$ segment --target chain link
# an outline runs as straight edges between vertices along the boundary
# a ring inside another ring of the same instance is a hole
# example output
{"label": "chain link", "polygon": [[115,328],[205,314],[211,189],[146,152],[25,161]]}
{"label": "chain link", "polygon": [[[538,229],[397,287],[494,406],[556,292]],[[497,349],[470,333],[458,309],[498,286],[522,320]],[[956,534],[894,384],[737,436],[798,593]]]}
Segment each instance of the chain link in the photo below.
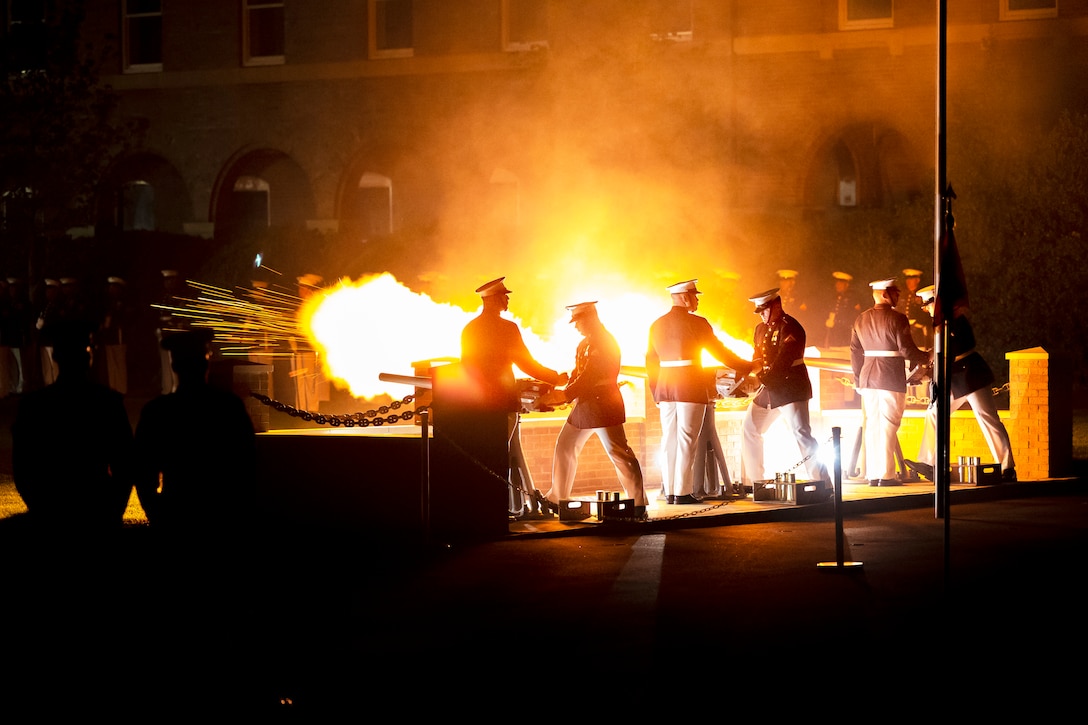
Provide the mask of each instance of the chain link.
{"label": "chain link", "polygon": [[413,401],[415,396],[409,395],[399,401],[393,401],[387,406],[381,406],[376,410],[371,410],[344,415],[323,414],[299,409],[256,392],[251,392],[250,396],[267,406],[271,407],[278,411],[309,422],[336,427],[342,426],[348,428],[393,425],[399,422],[412,420],[416,414],[429,410],[426,405],[396,415],[389,412],[393,410],[397,410]]}

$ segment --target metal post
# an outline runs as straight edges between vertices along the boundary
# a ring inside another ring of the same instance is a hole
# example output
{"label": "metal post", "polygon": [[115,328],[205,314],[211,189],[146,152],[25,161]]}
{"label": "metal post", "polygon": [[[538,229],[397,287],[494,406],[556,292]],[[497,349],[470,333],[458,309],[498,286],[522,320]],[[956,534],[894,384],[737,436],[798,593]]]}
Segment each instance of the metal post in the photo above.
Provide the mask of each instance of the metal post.
{"label": "metal post", "polygon": [[430,493],[429,426],[429,411],[423,410],[418,413],[421,421],[421,518],[424,543],[430,543]]}
{"label": "metal post", "polygon": [[842,482],[843,478],[841,464],[841,428],[833,426],[832,431],[835,454],[834,469],[834,498],[836,537],[836,562],[821,562],[816,565],[822,570],[841,571],[859,570],[864,565],[860,562],[845,561],[845,550],[842,511]]}
{"label": "metal post", "polygon": [[844,559],[844,542],[842,508],[842,483],[841,454],[841,428],[833,427],[832,432],[835,455],[834,476],[834,500],[836,535],[836,552],[838,565],[842,566]]}

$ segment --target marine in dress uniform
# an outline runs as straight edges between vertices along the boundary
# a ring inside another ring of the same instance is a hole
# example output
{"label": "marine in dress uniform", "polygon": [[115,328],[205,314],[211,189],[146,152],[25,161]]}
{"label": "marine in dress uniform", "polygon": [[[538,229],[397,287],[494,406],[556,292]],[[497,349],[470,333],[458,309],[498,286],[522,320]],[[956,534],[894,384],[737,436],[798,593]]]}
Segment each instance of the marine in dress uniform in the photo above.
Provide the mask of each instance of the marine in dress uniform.
{"label": "marine in dress uniform", "polygon": [[782,418],[795,438],[810,480],[830,481],[827,469],[818,457],[819,445],[811,433],[809,403],[812,396],[812,385],[804,359],[806,333],[799,321],[784,313],[777,288],[749,297],[762,321],[755,330],[753,370],[761,385],[748,408],[742,426],[742,481],[747,485],[764,478],[764,434],[777,419]]}
{"label": "marine in dress uniform", "polygon": [[552,486],[544,497],[549,508],[557,509],[559,502],[570,498],[577,468],[578,458],[586,442],[596,434],[615,468],[626,497],[633,499],[637,518],[644,515],[647,503],[641,467],[627,440],[623,424],[626,420],[624,402],[617,382],[621,359],[620,348],[614,337],[599,320],[595,301],[568,306],[573,324],[583,336],[576,350],[575,369],[563,391],[564,401],[575,404],[558,436],[553,457]]}
{"label": "marine in dress uniform", "polygon": [[796,287],[799,274],[796,270],[788,269],[781,269],[776,272],[778,279],[778,287],[783,309],[797,319],[804,319],[808,313],[808,306],[806,302],[798,297]]}
{"label": "marine in dress uniform", "polygon": [[866,477],[872,486],[900,485],[896,470],[897,435],[906,404],[906,362],[914,367],[924,364],[929,356],[917,348],[911,336],[907,317],[894,309],[899,297],[899,290],[894,278],[871,282],[874,306],[860,313],[854,324],[850,346],[852,367],[857,391],[861,397],[864,416]]}
{"label": "marine in dress uniform", "polygon": [[671,310],[651,325],[646,360],[648,382],[661,417],[662,435],[662,450],[664,455],[663,488],[667,503],[673,504],[698,503],[693,494],[694,463],[708,402],[708,390],[714,370],[703,368],[701,358],[704,350],[721,363],[734,369],[738,377],[747,376],[752,364],[732,352],[717,338],[709,322],[704,318],[695,314],[699,304],[696,280],[688,280],[668,287],[673,303]]}
{"label": "marine in dress uniform", "polygon": [[931,315],[925,308],[919,295],[919,287],[922,273],[919,269],[908,268],[903,270],[905,288],[896,309],[904,314],[908,319],[912,336],[916,345],[923,350],[931,350],[933,346],[932,335],[932,320]]}
{"label": "marine in dress uniform", "polygon": [[825,347],[845,347],[849,345],[854,321],[861,309],[861,305],[856,300],[850,289],[853,277],[847,273],[836,270],[833,275],[835,290],[835,298],[830,307],[828,316],[824,323],[826,328]]}
{"label": "marine in dress uniform", "polygon": [[[966,309],[955,309],[949,327],[949,375],[950,413],[959,409],[966,403],[970,405],[993,458],[1001,466],[1003,482],[1016,481],[1015,464],[1008,432],[1000,418],[991,389],[995,379],[991,367],[975,349],[975,336]],[[937,410],[936,401],[931,401],[926,416],[922,440],[917,461],[905,461],[906,465],[932,481],[936,455],[936,438]],[[927,314],[931,316],[935,297],[935,289],[932,285],[919,290],[919,296]]]}
{"label": "marine in dress uniform", "polygon": [[125,297],[126,281],[118,276],[109,276],[107,280],[107,294],[104,312],[100,323],[98,341],[103,359],[98,363],[103,369],[102,380],[119,393],[126,394],[128,390],[127,344],[129,335],[130,313]]}
{"label": "marine in dress uniform", "polygon": [[501,317],[501,313],[507,310],[510,291],[504,284],[505,276],[484,284],[476,289],[482,300],[483,308],[480,314],[466,325],[461,335],[461,363],[464,374],[465,394],[471,407],[485,411],[503,412],[507,414],[507,443],[511,460],[512,474],[520,477],[528,499],[534,503],[533,513],[543,513],[538,509],[540,500],[522,451],[520,436],[520,399],[512,365],[532,377],[555,386],[565,385],[569,376],[546,367],[534,359],[525,345],[520,329],[514,322]]}
{"label": "marine in dress uniform", "polygon": [[26,297],[24,280],[14,277],[10,277],[0,281],[2,296],[0,300],[0,399],[10,394],[21,394],[26,386],[26,372],[24,368],[25,352],[27,346],[29,327],[29,301]]}
{"label": "marine in dress uniform", "polygon": [[53,342],[51,338],[51,331],[55,323],[63,319],[61,311],[60,281],[47,277],[43,282],[42,293],[43,299],[35,325],[36,343],[38,349],[41,368],[41,381],[43,385],[49,385],[56,381],[59,370],[57,365],[53,359]]}
{"label": "marine in dress uniform", "polygon": [[159,344],[161,393],[165,395],[174,391],[175,377],[171,365],[170,353],[162,344],[168,336],[187,329],[188,325],[185,319],[175,315],[171,309],[179,306],[183,288],[183,281],[176,270],[166,269],[161,270],[162,286],[158,310],[158,321],[156,329],[156,338]]}
{"label": "marine in dress uniform", "polygon": [[[303,342],[301,334],[290,339],[291,355],[290,362],[291,368],[290,375],[294,382],[296,405],[300,410],[315,411],[319,410],[321,402],[329,401],[331,396],[330,383],[323,373],[317,352],[309,345]],[[319,293],[324,280],[319,274],[307,273],[297,278],[300,305],[304,305],[315,295]]]}

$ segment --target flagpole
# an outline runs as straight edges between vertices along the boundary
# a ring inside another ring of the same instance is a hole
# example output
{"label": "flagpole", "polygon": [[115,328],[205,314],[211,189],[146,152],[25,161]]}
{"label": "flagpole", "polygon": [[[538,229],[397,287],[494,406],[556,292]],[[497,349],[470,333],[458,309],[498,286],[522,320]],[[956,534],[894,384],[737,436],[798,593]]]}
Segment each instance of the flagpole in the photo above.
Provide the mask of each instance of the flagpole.
{"label": "flagpole", "polygon": [[[947,575],[949,552],[949,526],[948,505],[950,482],[949,442],[950,438],[950,402],[948,384],[948,364],[946,356],[948,337],[947,321],[951,312],[945,305],[937,304],[940,314],[934,318],[934,392],[936,408],[935,507],[936,517],[944,519],[945,539],[945,570]],[[945,206],[952,201],[948,198],[946,121],[947,33],[947,0],[938,0],[937,128],[934,257],[934,277],[937,295],[942,292],[942,242],[950,231],[946,227],[949,211]]]}

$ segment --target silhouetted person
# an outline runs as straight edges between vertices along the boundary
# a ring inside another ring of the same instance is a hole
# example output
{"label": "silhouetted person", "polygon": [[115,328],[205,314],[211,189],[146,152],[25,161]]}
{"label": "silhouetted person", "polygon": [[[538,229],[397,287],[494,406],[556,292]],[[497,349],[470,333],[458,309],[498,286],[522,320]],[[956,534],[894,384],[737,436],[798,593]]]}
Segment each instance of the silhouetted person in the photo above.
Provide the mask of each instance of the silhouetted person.
{"label": "silhouetted person", "polygon": [[212,334],[210,330],[192,330],[167,336],[161,345],[170,353],[172,369],[178,379],[175,392],[157,397],[143,406],[136,430],[136,491],[153,529],[202,533],[243,527],[250,521],[254,502],[255,435],[253,425],[242,400],[231,392],[209,385],[208,378]]}
{"label": "silhouetted person", "polygon": [[[237,664],[254,651],[256,632],[254,614],[261,598],[249,548],[253,531],[255,432],[241,398],[208,382],[212,335],[210,330],[191,330],[169,334],[163,341],[178,381],[174,391],[151,400],[142,409],[136,430],[136,491],[150,523],[150,544],[140,552],[146,559],[139,594],[144,602],[133,606],[148,647],[144,648],[149,670],[158,667],[173,673],[181,662],[199,662],[201,683],[212,699],[236,696],[240,685],[234,676]],[[163,695],[173,698],[181,678],[148,677],[141,686],[143,696],[165,701]]]}
{"label": "silhouetted person", "polygon": [[104,304],[98,319],[99,328],[96,336],[99,353],[95,361],[99,379],[122,394],[128,394],[128,384],[127,346],[131,332],[132,316],[127,297],[125,280],[118,276],[110,276],[107,280]]}
{"label": "silhouetted person", "polygon": [[[521,446],[520,421],[521,402],[513,366],[536,379],[558,386],[568,383],[568,373],[558,373],[535,360],[526,346],[520,329],[516,323],[501,316],[508,308],[511,291],[504,286],[504,276],[483,284],[474,291],[481,296],[481,313],[463,328],[461,338],[461,364],[466,377],[465,394],[467,407],[481,414],[499,414],[506,419],[506,442],[508,467],[500,467],[508,472],[511,485],[522,490],[526,498],[526,506],[531,514],[542,514],[541,504],[542,498],[537,491]],[[459,431],[464,436],[468,431]]]}
{"label": "silhouetted person", "polygon": [[28,509],[31,521],[37,526],[77,530],[105,530],[121,528],[126,507],[132,489],[131,466],[133,434],[121,394],[92,379],[91,327],[86,323],[71,321],[56,323],[49,331],[52,342],[52,356],[58,370],[57,381],[20,399],[12,430],[12,459],[15,484]]}

